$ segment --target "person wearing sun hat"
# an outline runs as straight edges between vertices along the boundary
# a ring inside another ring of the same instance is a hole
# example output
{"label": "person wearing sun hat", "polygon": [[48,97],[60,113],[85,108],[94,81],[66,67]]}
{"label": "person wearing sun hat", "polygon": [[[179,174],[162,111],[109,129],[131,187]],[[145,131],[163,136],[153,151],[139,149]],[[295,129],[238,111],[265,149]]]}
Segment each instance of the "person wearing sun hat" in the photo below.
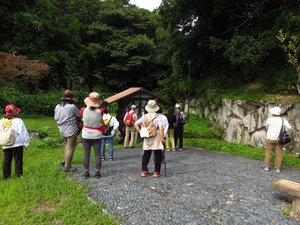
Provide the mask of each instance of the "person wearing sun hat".
{"label": "person wearing sun hat", "polygon": [[175,148],[173,148],[173,151],[176,151],[177,142],[179,139],[179,150],[182,150],[183,146],[183,137],[184,125],[185,124],[181,123],[181,113],[182,113],[180,108],[180,104],[178,103],[176,103],[175,106],[176,113],[175,114],[176,119],[174,131],[174,134]]}
{"label": "person wearing sun hat", "polygon": [[74,103],[77,101],[72,90],[65,90],[64,95],[59,104],[57,104],[54,110],[54,118],[58,126],[60,133],[64,139],[65,145],[64,152],[64,156],[62,162],[63,167],[65,172],[75,171],[77,169],[72,167],[72,161],[77,141],[78,131],[78,127],[77,123],[81,118],[80,111]]}
{"label": "person wearing sun hat", "polygon": [[100,152],[102,139],[102,134],[104,131],[103,127],[101,123],[103,114],[104,114],[104,110],[100,107],[102,102],[98,93],[96,92],[91,92],[88,97],[83,100],[86,106],[80,110],[82,117],[83,121],[82,138],[82,142],[84,149],[84,157],[83,162],[84,172],[83,176],[86,180],[90,177],[89,168],[89,163],[91,151],[92,146],[94,149],[94,153],[96,168],[95,174],[95,178],[98,179],[101,177],[100,170],[101,172],[102,161],[100,156]]}
{"label": "person wearing sun hat", "polygon": [[13,104],[10,104],[5,107],[5,116],[0,121],[0,125],[7,123],[12,123],[12,128],[14,132],[15,137],[15,141],[12,145],[8,146],[2,146],[4,156],[2,165],[3,181],[11,177],[11,168],[12,158],[14,161],[15,177],[20,177],[23,173],[23,154],[24,150],[27,150],[30,143],[30,138],[23,120],[18,117],[21,110]]}
{"label": "person wearing sun hat", "polygon": [[271,107],[270,112],[272,116],[267,119],[266,124],[267,133],[266,136],[266,145],[264,163],[264,170],[269,171],[270,169],[270,159],[273,151],[275,148],[275,152],[274,171],[277,172],[281,172],[280,168],[282,163],[282,153],[283,145],[278,142],[278,138],[281,128],[282,124],[284,125],[286,130],[287,130],[291,129],[291,125],[289,123],[285,118],[281,117],[280,116],[281,112],[281,108],[277,106],[276,106],[272,108]]}
{"label": "person wearing sun hat", "polygon": [[149,120],[155,116],[157,117],[153,119],[153,124],[158,128],[156,136],[148,138],[144,138],[143,145],[142,167],[142,171],[141,176],[144,177],[151,175],[148,169],[148,165],[150,160],[152,151],[154,151],[155,159],[155,165],[153,177],[155,178],[160,177],[161,164],[162,158],[162,152],[164,148],[163,142],[165,142],[164,137],[164,133],[163,124],[160,116],[159,115],[158,117],[156,112],[160,109],[157,105],[155,100],[149,100],[146,105],[144,109],[148,112],[147,113],[135,122],[134,126],[138,133],[140,132],[141,126],[143,123],[145,119]]}

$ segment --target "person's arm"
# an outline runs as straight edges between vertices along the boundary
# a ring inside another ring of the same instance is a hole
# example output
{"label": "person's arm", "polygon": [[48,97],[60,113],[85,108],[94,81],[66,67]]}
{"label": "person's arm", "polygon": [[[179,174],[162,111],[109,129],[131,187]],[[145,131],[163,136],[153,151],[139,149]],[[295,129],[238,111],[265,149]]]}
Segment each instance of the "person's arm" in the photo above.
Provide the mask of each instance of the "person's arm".
{"label": "person's arm", "polygon": [[112,117],[113,123],[113,129],[116,130],[118,129],[119,125],[119,124],[118,120],[114,117]]}
{"label": "person's arm", "polygon": [[140,132],[140,123],[141,125],[143,121],[143,117],[141,117],[141,118],[137,120],[134,124],[134,126],[135,128],[138,133]]}
{"label": "person's arm", "polygon": [[288,121],[284,118],[284,124],[286,131],[291,130],[289,129],[293,129],[292,128]]}
{"label": "person's arm", "polygon": [[159,125],[159,131],[162,143],[163,142],[165,142],[165,138],[163,126],[161,125]]}

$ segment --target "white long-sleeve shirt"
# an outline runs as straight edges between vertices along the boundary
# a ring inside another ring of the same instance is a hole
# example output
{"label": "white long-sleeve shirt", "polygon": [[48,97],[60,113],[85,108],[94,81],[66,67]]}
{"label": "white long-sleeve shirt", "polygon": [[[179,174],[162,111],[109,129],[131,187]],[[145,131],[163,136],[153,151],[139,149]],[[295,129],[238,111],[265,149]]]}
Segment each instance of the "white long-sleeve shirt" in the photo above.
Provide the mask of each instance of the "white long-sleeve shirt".
{"label": "white long-sleeve shirt", "polygon": [[106,138],[114,136],[115,132],[118,128],[119,127],[119,123],[117,119],[113,116],[112,116],[109,114],[104,114],[102,118],[105,121],[107,119],[109,120],[110,118],[110,126],[113,126],[113,130],[111,131],[111,135],[107,136],[104,136],[103,134],[103,138]]}
{"label": "white long-sleeve shirt", "polygon": [[[16,138],[14,144],[9,146],[2,146],[3,149],[7,149],[21,146],[28,147],[30,142],[30,138],[25,125],[21,118],[13,118],[12,127],[14,134]],[[0,124],[2,124],[2,120],[4,119],[3,117],[0,121]]]}
{"label": "white long-sleeve shirt", "polygon": [[[284,118],[282,117],[269,117],[266,122],[266,126],[267,132],[266,139],[273,140],[278,140],[278,137],[281,129],[282,123],[284,124],[286,131],[290,130],[292,128],[288,121]],[[283,120],[281,119],[283,118]]]}

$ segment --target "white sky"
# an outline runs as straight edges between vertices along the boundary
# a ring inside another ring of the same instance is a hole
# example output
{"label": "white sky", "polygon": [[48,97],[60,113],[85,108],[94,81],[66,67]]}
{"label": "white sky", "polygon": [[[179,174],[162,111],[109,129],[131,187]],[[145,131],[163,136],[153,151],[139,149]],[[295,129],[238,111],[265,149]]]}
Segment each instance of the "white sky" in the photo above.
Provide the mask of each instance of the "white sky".
{"label": "white sky", "polygon": [[161,0],[130,0],[130,3],[139,7],[140,8],[144,8],[149,10],[150,11],[154,10],[156,8],[161,4]]}

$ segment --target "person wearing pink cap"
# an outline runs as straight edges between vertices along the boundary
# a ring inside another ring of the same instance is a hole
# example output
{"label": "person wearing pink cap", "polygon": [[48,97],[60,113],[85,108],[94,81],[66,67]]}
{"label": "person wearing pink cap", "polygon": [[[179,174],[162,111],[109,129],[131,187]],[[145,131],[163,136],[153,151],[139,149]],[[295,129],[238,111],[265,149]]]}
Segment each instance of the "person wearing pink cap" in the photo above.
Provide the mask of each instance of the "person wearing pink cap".
{"label": "person wearing pink cap", "polygon": [[21,110],[13,104],[8,104],[5,109],[5,116],[0,121],[0,125],[4,123],[8,120],[12,120],[12,128],[14,132],[15,137],[15,141],[12,145],[8,146],[2,146],[4,157],[2,165],[3,181],[11,177],[11,167],[12,159],[14,159],[15,175],[16,177],[20,177],[23,173],[23,153],[24,149],[27,150],[30,142],[30,138],[25,125],[23,121],[18,116]]}

